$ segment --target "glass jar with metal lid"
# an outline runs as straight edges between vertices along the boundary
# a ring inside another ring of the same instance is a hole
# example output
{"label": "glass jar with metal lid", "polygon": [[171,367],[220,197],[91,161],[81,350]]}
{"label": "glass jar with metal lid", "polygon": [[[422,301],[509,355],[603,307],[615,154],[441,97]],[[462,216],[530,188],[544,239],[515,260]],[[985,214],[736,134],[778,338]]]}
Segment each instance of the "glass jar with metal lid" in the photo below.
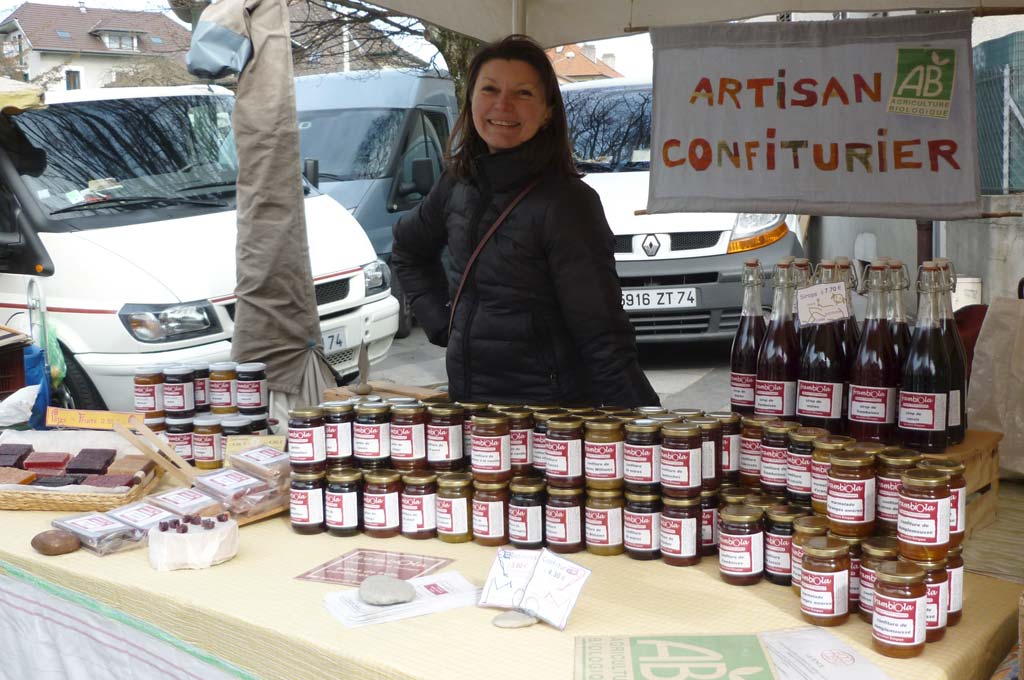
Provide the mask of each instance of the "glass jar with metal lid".
{"label": "glass jar with metal lid", "polygon": [[371,469],[363,472],[365,482],[363,497],[363,515],[364,531],[366,535],[375,538],[386,538],[399,535],[401,522],[400,495],[402,490],[401,473],[393,470]]}
{"label": "glass jar with metal lid", "polygon": [[487,405],[482,403],[462,402],[457,403],[464,409],[463,432],[463,450],[467,459],[469,459],[472,445],[472,430],[473,424],[472,419],[474,415],[488,410]]}
{"label": "glass jar with metal lid", "polygon": [[827,515],[827,500],[828,476],[831,466],[830,457],[833,452],[845,450],[849,446],[857,442],[853,438],[835,435],[817,438],[814,443],[815,448],[812,455],[811,478],[811,484],[812,508],[815,513],[822,515]]}
{"label": "glass jar with metal lid", "polygon": [[911,562],[920,568],[925,572],[924,582],[926,586],[926,610],[925,614],[926,642],[930,643],[939,641],[945,636],[948,618],[949,596],[949,588],[948,575],[946,570],[947,558],[926,561],[910,560],[900,556],[900,561]]}
{"label": "glass jar with metal lid", "polygon": [[754,490],[748,487],[734,486],[723,486],[718,491],[718,495],[723,505],[736,505],[745,504],[746,499],[754,494]]}
{"label": "glass jar with metal lid", "polygon": [[921,454],[910,449],[894,447],[886,447],[877,455],[876,484],[876,528],[878,532],[887,535],[896,535],[898,517],[899,495],[902,484],[902,474],[915,467],[921,458]]}
{"label": "glass jar with metal lid", "polygon": [[355,419],[353,425],[353,455],[361,469],[379,469],[387,467],[391,461],[390,416],[391,405],[383,402],[362,402],[355,405]]}
{"label": "glass jar with metal lid", "polygon": [[472,502],[472,511],[473,541],[481,545],[494,547],[507,544],[509,540],[508,534],[507,513],[510,496],[508,482],[491,482],[476,480],[474,484],[474,494]]}
{"label": "glass jar with metal lid", "polygon": [[166,424],[167,428],[166,433],[168,443],[182,459],[186,461],[191,465],[195,465],[193,450],[193,440],[194,418],[188,417],[186,418],[166,418]]}
{"label": "glass jar with metal lid", "polygon": [[268,415],[267,411],[257,411],[241,414],[248,419],[250,423],[251,433],[256,436],[266,436],[270,434]]}
{"label": "glass jar with metal lid", "polygon": [[806,621],[814,625],[830,627],[840,625],[849,619],[849,578],[850,560],[846,543],[827,536],[818,536],[808,539],[804,546],[804,554],[801,573],[801,614]]}
{"label": "glass jar with metal lid", "polygon": [[660,432],[661,426],[658,422],[644,418],[625,423],[624,462],[624,480],[627,491],[635,493],[657,493],[660,489],[660,447],[661,443]]}
{"label": "glass jar with metal lid", "polygon": [[623,515],[624,501],[622,489],[588,489],[585,511],[585,539],[587,551],[599,555],[616,555],[624,552],[623,533]]}
{"label": "glass jar with metal lid", "polygon": [[743,586],[753,585],[762,580],[764,568],[764,547],[763,510],[747,505],[733,505],[722,508],[719,513],[719,536],[718,547],[720,576],[727,584]]}
{"label": "glass jar with metal lid", "polygon": [[227,361],[210,363],[209,386],[209,402],[213,413],[227,413],[236,412],[237,408],[236,399],[237,364],[233,362]]}
{"label": "glass jar with metal lid", "polygon": [[865,539],[861,537],[843,536],[829,532],[828,536],[844,542],[848,546],[850,560],[849,581],[849,609],[851,613],[856,613],[859,609],[861,590],[862,544]]}
{"label": "glass jar with metal lid", "polygon": [[507,415],[492,411],[479,411],[472,416],[473,424],[471,451],[471,469],[475,480],[489,482],[507,482],[512,478],[510,448],[510,434],[509,419]]}
{"label": "glass jar with metal lid", "polygon": [[247,416],[239,415],[230,415],[221,419],[222,434],[226,447],[227,437],[246,436],[252,434],[251,421]]}
{"label": "glass jar with metal lid", "polygon": [[524,407],[518,406],[505,407],[500,411],[509,417],[510,437],[510,457],[513,476],[528,476],[534,472],[533,459],[533,444],[532,439],[534,424],[532,411]]}
{"label": "glass jar with metal lid", "polygon": [[963,545],[950,546],[946,565],[949,587],[949,602],[947,622],[947,627],[953,627],[961,621],[963,612],[964,561],[962,555]]}
{"label": "glass jar with metal lid", "polygon": [[237,364],[236,399],[236,405],[241,409],[267,409],[269,405],[269,394],[267,386],[266,364],[261,362],[250,362]]}
{"label": "glass jar with metal lid", "polygon": [[719,525],[719,518],[720,502],[718,493],[712,490],[701,492],[700,500],[701,510],[700,533],[700,553],[702,557],[714,555],[718,553]]}
{"label": "glass jar with metal lid", "polygon": [[627,491],[625,495],[626,504],[623,515],[623,535],[625,551],[630,558],[638,560],[652,560],[660,557],[660,526],[661,504],[659,495],[634,493]]}
{"label": "glass jar with metal lid", "polygon": [[172,365],[163,369],[164,376],[163,395],[165,413],[176,417],[186,417],[195,415],[194,381],[194,371],[191,366],[181,365]]}
{"label": "glass jar with metal lid", "polygon": [[741,414],[729,411],[715,411],[706,413],[707,417],[716,418],[722,425],[722,454],[721,458],[722,476],[722,484],[739,484],[739,462],[740,448]]}
{"label": "glass jar with metal lid", "polygon": [[210,373],[210,364],[205,362],[198,362],[189,364],[193,370],[194,374],[194,393],[195,405],[197,413],[205,413],[210,411],[209,381]]}
{"label": "glass jar with metal lid", "polygon": [[193,422],[193,432],[192,439],[193,455],[196,468],[206,470],[223,468],[223,442],[221,422],[221,418],[214,414],[196,416]]}
{"label": "glass jar with metal lid", "polygon": [[671,566],[691,566],[699,563],[701,556],[700,552],[701,526],[701,499],[697,497],[680,498],[663,495],[659,529],[659,539],[662,561]]}
{"label": "glass jar with metal lid", "polygon": [[684,407],[682,408],[672,409],[668,412],[681,420],[686,419],[691,419],[697,417],[702,417],[706,415],[703,409],[688,407]]}
{"label": "glass jar with metal lid", "polygon": [[702,473],[702,485],[704,490],[716,490],[722,485],[722,451],[723,445],[722,441],[723,433],[722,424],[718,419],[710,417],[695,417],[687,419],[688,423],[699,425],[701,431],[702,449],[701,461]]}
{"label": "glass jar with metal lid", "polygon": [[548,419],[546,471],[548,487],[582,488],[584,484],[582,443],[583,419],[573,415],[567,415]]}
{"label": "glass jar with metal lid", "polygon": [[830,466],[828,477],[826,506],[832,532],[840,535],[865,537],[872,535],[875,523],[876,494],[875,489],[875,455],[868,453],[864,453],[852,450],[833,451],[830,455]]}
{"label": "glass jar with metal lid", "polygon": [[326,530],[325,519],[324,495],[325,489],[325,475],[323,471],[317,472],[292,472],[290,480],[290,520],[293,531],[300,534],[309,534],[320,533]]}
{"label": "glass jar with metal lid", "polygon": [[592,406],[564,406],[565,410],[571,415],[580,417],[583,416],[594,415],[598,413]]}
{"label": "glass jar with metal lid", "polygon": [[393,466],[400,471],[424,470],[428,468],[426,453],[426,429],[427,417],[426,406],[416,401],[411,403],[393,404],[391,410],[390,428],[391,450],[391,461]]}
{"label": "glass jar with metal lid", "polygon": [[429,470],[418,470],[403,474],[402,479],[404,487],[400,497],[401,519],[401,532],[404,537],[417,540],[437,537],[437,523],[436,518],[437,474]]}
{"label": "glass jar with metal lid", "polygon": [[761,456],[761,445],[763,437],[763,428],[765,423],[772,422],[778,420],[774,416],[760,415],[744,415],[741,420],[742,424],[740,439],[740,484],[751,488],[760,489]]}
{"label": "glass jar with metal lid", "polygon": [[605,417],[584,422],[584,436],[583,449],[585,482],[588,488],[598,490],[621,489],[624,484],[623,473],[624,432],[623,423],[619,420],[605,416]]}
{"label": "glass jar with metal lid", "polygon": [[321,405],[324,411],[326,452],[328,464],[348,464],[352,459],[352,426],[355,418],[354,407],[351,403],[340,401],[330,401]]}
{"label": "glass jar with metal lid", "polygon": [[876,536],[865,539],[861,544],[860,592],[859,607],[859,615],[866,623],[871,623],[873,614],[875,587],[878,570],[884,562],[896,561],[898,553],[898,543],[894,536]]}
{"label": "glass jar with metal lid", "polygon": [[776,585],[790,586],[792,582],[792,562],[791,553],[793,536],[795,532],[793,523],[797,518],[806,516],[809,512],[794,505],[772,505],[766,512],[765,521],[765,544],[764,548],[765,578]]}
{"label": "glass jar with metal lid", "polygon": [[699,498],[704,483],[702,469],[703,444],[699,424],[687,421],[664,424],[661,431],[662,439],[659,463],[661,478],[661,489],[663,494],[681,498]]}
{"label": "glass jar with metal lid", "polygon": [[546,484],[544,479],[539,477],[524,477],[516,476],[510,482],[511,497],[508,508],[508,525],[509,539],[513,546],[520,549],[538,549],[544,546],[545,536],[544,532],[545,518]]}
{"label": "glass jar with metal lid", "polygon": [[438,490],[436,506],[437,534],[441,541],[451,543],[460,543],[473,541],[471,501],[472,497],[472,476],[468,473],[439,473],[437,484]]}
{"label": "glass jar with metal lid", "polygon": [[786,501],[785,495],[761,493],[759,494],[755,493],[747,496],[743,504],[761,509],[764,513],[771,507],[784,504]]}
{"label": "glass jar with metal lid", "polygon": [[810,507],[811,499],[811,472],[814,441],[821,437],[828,436],[828,431],[822,428],[810,427],[801,427],[788,432],[789,441],[786,459],[786,492],[788,498],[803,505]]}
{"label": "glass jar with metal lid", "polygon": [[790,432],[800,428],[800,424],[794,421],[776,421],[767,423],[763,427],[763,434],[761,448],[761,464],[760,483],[763,490],[768,493],[785,495],[787,489],[789,436]]}
{"label": "glass jar with metal lid", "polygon": [[444,402],[427,404],[428,420],[426,427],[426,450],[428,466],[437,471],[453,471],[462,469],[464,465],[463,432],[464,409],[461,405]]}
{"label": "glass jar with metal lid", "polygon": [[305,406],[289,411],[288,432],[287,438],[290,461],[293,466],[299,466],[324,465],[326,461],[326,442],[324,412],[322,408],[314,406]]}
{"label": "glass jar with metal lid", "polygon": [[362,505],[362,472],[354,468],[335,467],[327,471],[327,487],[325,493],[325,519],[327,532],[334,536],[345,537],[357,535],[362,527],[361,509]]}
{"label": "glass jar with metal lid", "polygon": [[829,525],[827,517],[816,515],[799,517],[793,521],[794,534],[791,545],[791,562],[792,574],[791,581],[792,587],[796,594],[800,595],[800,583],[802,575],[802,562],[804,554],[804,545],[808,539],[818,536],[827,536]]}
{"label": "glass jar with metal lid", "polygon": [[926,628],[927,588],[924,582],[925,572],[915,564],[901,561],[886,561],[879,567],[875,586],[874,607],[872,622],[872,644],[874,651],[887,657],[907,659],[920,655],[926,644]]}
{"label": "glass jar with metal lid", "polygon": [[134,411],[138,413],[164,413],[164,375],[161,366],[140,366],[134,370]]}
{"label": "glass jar with metal lid", "polygon": [[548,421],[553,418],[568,415],[568,410],[560,408],[542,408],[533,411],[534,425],[534,431],[532,436],[533,446],[533,464],[535,469],[542,473],[546,472],[547,456],[547,447],[546,440],[548,429]]}
{"label": "glass jar with metal lid", "polygon": [[964,539],[966,527],[966,500],[967,494],[966,481],[964,475],[966,468],[964,464],[948,458],[922,458],[917,465],[922,469],[928,469],[937,470],[948,474],[950,479],[950,532],[949,541],[950,547],[962,545]]}
{"label": "glass jar with metal lid", "polygon": [[662,425],[673,423],[681,422],[682,418],[670,413],[665,413],[661,414],[652,414],[646,417],[647,419],[652,420]]}
{"label": "glass jar with metal lid", "polygon": [[938,470],[915,468],[903,473],[898,514],[898,538],[900,555],[914,560],[932,560],[944,558],[948,555],[950,502],[949,475]]}
{"label": "glass jar with metal lid", "polygon": [[548,496],[545,506],[545,527],[544,531],[547,549],[557,553],[581,552],[584,548],[583,527],[584,488],[575,488],[553,487],[549,485],[547,491]]}

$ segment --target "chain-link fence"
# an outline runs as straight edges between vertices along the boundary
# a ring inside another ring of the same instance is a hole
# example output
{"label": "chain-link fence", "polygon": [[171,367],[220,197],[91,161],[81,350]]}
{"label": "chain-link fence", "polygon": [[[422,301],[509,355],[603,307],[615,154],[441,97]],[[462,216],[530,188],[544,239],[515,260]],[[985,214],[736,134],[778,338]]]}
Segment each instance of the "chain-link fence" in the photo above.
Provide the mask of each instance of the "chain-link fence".
{"label": "chain-link fence", "polygon": [[974,48],[973,53],[977,109],[977,123],[979,142],[979,159],[982,194],[1000,194],[1024,191],[1024,31],[983,43]]}

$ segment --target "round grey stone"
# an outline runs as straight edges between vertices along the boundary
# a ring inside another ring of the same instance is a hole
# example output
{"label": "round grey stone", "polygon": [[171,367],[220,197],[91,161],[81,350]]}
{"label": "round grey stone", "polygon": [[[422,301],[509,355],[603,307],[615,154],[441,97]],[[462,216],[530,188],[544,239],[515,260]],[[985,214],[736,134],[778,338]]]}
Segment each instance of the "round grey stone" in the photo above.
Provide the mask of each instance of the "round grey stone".
{"label": "round grey stone", "polygon": [[492,624],[500,628],[518,628],[527,627],[538,623],[538,619],[528,614],[515,610],[509,610],[497,615],[492,621]]}
{"label": "round grey stone", "polygon": [[387,575],[374,575],[366,578],[359,586],[359,597],[368,604],[377,605],[390,605],[411,602],[415,597],[415,590],[408,582]]}

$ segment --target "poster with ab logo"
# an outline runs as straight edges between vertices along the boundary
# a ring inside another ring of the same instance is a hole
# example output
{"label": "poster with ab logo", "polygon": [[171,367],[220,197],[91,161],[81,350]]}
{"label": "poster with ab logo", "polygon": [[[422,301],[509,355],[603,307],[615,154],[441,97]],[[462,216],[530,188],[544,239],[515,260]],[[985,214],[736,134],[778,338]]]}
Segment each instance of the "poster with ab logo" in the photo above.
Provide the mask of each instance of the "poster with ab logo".
{"label": "poster with ab logo", "polygon": [[945,119],[949,117],[956,72],[956,53],[955,49],[899,48],[895,78],[887,109],[891,113]]}
{"label": "poster with ab logo", "polygon": [[719,636],[585,636],[576,638],[575,672],[573,680],[653,680],[657,679],[698,680],[774,680],[775,676],[764,651],[756,635],[723,635]]}

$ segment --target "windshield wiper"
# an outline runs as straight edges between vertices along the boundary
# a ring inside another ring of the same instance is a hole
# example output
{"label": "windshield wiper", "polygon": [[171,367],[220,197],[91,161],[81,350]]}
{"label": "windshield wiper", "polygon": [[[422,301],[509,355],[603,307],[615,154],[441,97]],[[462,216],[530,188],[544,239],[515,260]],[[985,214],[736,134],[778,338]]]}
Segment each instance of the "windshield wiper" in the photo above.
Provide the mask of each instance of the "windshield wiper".
{"label": "windshield wiper", "polygon": [[140,207],[148,204],[157,203],[188,204],[215,207],[226,207],[226,203],[220,201],[173,196],[127,196],[123,197],[113,197],[91,202],[78,204],[55,210],[49,213],[50,216],[76,211],[96,209],[106,207],[126,206]]}
{"label": "windshield wiper", "polygon": [[234,179],[230,181],[218,181],[194,185],[179,188],[175,191],[181,192],[211,188],[228,188],[233,191],[236,186],[236,182]]}
{"label": "windshield wiper", "polygon": [[354,178],[350,176],[344,176],[339,174],[326,172],[320,172],[318,177],[322,180],[337,181],[348,181]]}
{"label": "windshield wiper", "polygon": [[603,163],[591,161],[585,161],[579,160],[575,162],[577,170],[585,172],[612,172],[614,167],[609,163]]}

